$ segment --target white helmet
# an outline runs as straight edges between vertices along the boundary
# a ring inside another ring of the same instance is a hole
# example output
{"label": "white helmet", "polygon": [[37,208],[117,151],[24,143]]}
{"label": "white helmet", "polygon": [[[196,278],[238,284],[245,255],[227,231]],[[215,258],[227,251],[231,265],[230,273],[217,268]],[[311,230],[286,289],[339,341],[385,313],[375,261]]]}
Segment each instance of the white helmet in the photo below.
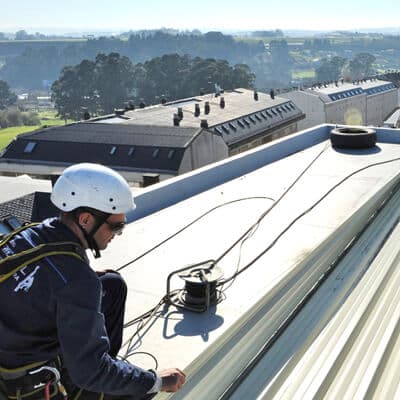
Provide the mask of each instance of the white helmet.
{"label": "white helmet", "polygon": [[56,207],[63,211],[68,212],[80,207],[89,207],[106,213],[113,214],[126,213],[134,209],[135,205],[129,185],[121,175],[109,168],[99,164],[86,163],[82,163],[66,168],[56,182],[51,195],[51,200]]}

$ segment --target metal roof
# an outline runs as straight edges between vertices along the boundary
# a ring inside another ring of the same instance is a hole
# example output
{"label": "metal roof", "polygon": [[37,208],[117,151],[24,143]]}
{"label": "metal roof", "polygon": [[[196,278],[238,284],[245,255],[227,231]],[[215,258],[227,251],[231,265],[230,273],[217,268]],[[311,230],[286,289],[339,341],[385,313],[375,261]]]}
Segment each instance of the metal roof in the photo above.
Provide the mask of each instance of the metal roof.
{"label": "metal roof", "polygon": [[[161,394],[156,398],[191,399],[214,399],[397,398],[400,392],[399,370],[400,272],[399,224],[400,216],[400,130],[377,129],[378,142],[375,148],[357,150],[332,148],[329,139],[330,125],[322,125],[156,185],[140,193],[136,198],[137,209],[129,216],[130,223],[122,237],[113,242],[100,260],[94,261],[94,267],[124,266],[121,271],[129,286],[126,320],[131,320],[154,307],[166,293],[168,275],[185,266],[216,258],[227,282],[222,288],[221,302],[204,313],[193,313],[165,305],[154,313],[139,333],[135,324],[125,328],[126,350],[150,352],[158,358],[160,368],[176,366],[186,370],[188,380],[182,390],[173,395]],[[154,360],[142,354],[129,356],[130,361],[154,369]],[[182,289],[183,281],[176,277],[171,283],[172,289]]]}
{"label": "metal roof", "polygon": [[391,82],[374,79],[366,80],[351,82],[353,83],[348,82],[338,83],[340,82],[325,84],[321,84],[315,87],[306,89],[306,92],[317,95],[325,102],[329,102],[341,100],[355,96],[364,95],[368,96],[392,90],[396,90],[396,85]]}

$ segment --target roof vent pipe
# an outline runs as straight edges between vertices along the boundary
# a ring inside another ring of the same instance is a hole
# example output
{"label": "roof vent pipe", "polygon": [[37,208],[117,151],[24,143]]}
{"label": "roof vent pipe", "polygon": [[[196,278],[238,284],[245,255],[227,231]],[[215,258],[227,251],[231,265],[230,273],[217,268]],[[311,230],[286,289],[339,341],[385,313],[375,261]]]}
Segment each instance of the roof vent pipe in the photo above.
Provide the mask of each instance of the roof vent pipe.
{"label": "roof vent pipe", "polygon": [[259,97],[258,99],[258,92],[256,91],[255,90],[253,96],[255,101],[258,101]]}
{"label": "roof vent pipe", "polygon": [[224,97],[221,97],[220,100],[220,108],[223,108],[221,109],[225,108],[225,102]]}
{"label": "roof vent pipe", "polygon": [[195,112],[194,114],[197,118],[200,114],[200,107],[199,103],[195,103]]}
{"label": "roof vent pipe", "polygon": [[208,101],[206,103],[205,101],[204,112],[205,114],[209,114],[210,112],[210,105]]}
{"label": "roof vent pipe", "polygon": [[183,110],[180,106],[179,108],[178,106],[177,115],[181,121],[183,118]]}
{"label": "roof vent pipe", "polygon": [[272,100],[275,98],[275,93],[273,89],[271,89],[270,92],[270,96]]}
{"label": "roof vent pipe", "polygon": [[173,118],[173,125],[175,126],[179,126],[180,120],[179,116],[177,116],[179,115],[174,113]]}
{"label": "roof vent pipe", "polygon": [[202,119],[201,122],[200,127],[203,128],[208,128],[208,123],[207,119]]}

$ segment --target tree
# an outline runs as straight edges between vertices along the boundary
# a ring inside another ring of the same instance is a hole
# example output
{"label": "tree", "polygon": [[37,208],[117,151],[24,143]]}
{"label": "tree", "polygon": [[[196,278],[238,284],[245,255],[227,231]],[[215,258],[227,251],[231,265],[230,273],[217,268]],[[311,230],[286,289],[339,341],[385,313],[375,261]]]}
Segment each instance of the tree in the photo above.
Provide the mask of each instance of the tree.
{"label": "tree", "polygon": [[286,40],[272,40],[270,43],[271,65],[274,77],[278,83],[285,85],[291,80],[291,68],[293,61],[289,54],[289,50],[288,45]]}
{"label": "tree", "polygon": [[111,53],[108,55],[102,54],[98,54],[95,61],[95,71],[96,87],[99,98],[99,104],[102,112],[107,113],[112,113],[115,108],[121,108],[130,97],[134,88],[134,72],[133,65],[128,57],[122,56],[118,53]]}
{"label": "tree", "polygon": [[374,71],[373,66],[374,61],[375,63],[376,57],[368,53],[358,53],[349,63],[349,72],[352,79],[361,79],[366,77],[372,75]]}
{"label": "tree", "polygon": [[8,83],[2,80],[0,80],[0,109],[4,109],[11,105],[15,103],[17,99],[17,96],[12,92],[10,90]]}
{"label": "tree", "polygon": [[82,118],[82,107],[86,108],[89,113],[96,113],[98,109],[98,97],[95,85],[95,65],[94,61],[84,60],[78,65],[73,67],[69,66],[64,68],[59,79],[54,82],[51,88],[52,94],[52,99],[55,103],[55,106],[60,116],[65,119],[71,119],[78,120]]}
{"label": "tree", "polygon": [[127,57],[122,57],[117,53],[111,53],[107,55],[101,53],[97,55],[95,62],[88,60],[84,60],[79,64],[75,66],[69,66],[64,68],[59,79],[54,82],[51,88],[52,92],[52,98],[60,116],[77,120],[81,119],[83,115],[83,110],[91,115],[96,114],[112,113],[114,109],[122,107],[126,101],[130,99],[134,84],[133,65]]}
{"label": "tree", "polygon": [[342,70],[346,63],[346,59],[336,56],[331,59],[332,60],[323,59],[320,66],[316,70],[316,77],[319,82],[330,81],[338,80],[342,75]]}
{"label": "tree", "polygon": [[15,40],[28,40],[32,38],[32,36],[28,34],[25,30],[20,30],[15,33]]}

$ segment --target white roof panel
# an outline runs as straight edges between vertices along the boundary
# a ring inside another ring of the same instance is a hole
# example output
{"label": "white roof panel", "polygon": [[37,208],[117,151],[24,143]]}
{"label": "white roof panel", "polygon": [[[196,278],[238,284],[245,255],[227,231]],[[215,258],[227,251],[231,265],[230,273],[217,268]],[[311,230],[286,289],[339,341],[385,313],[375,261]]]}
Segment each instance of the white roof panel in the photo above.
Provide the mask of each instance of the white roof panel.
{"label": "white roof panel", "polygon": [[[127,281],[129,289],[126,321],[131,320],[155,306],[165,295],[168,275],[182,267],[211,259],[219,259],[233,243],[254,224],[253,228],[218,264],[227,279],[245,267],[237,277],[224,285],[222,302],[205,313],[183,312],[173,306],[162,306],[137,337],[137,325],[125,329],[126,341],[132,337],[131,350],[150,352],[157,357],[160,368],[176,366],[187,371],[188,383],[173,398],[217,399],[222,398],[305,398],[300,393],[325,395],[329,398],[345,398],[340,394],[359,393],[359,387],[372,387],[371,382],[384,386],[384,381],[373,379],[379,366],[366,377],[359,374],[354,366],[364,349],[361,341],[340,342],[342,325],[360,308],[350,297],[368,296],[377,300],[379,278],[387,285],[393,274],[393,260],[385,264],[392,275],[374,275],[376,258],[399,219],[393,211],[378,225],[349,263],[340,267],[318,290],[296,319],[289,321],[293,312],[352,241],[371,221],[371,217],[391,194],[399,181],[400,153],[400,136],[398,131],[378,128],[378,144],[374,149],[354,150],[336,150],[330,146],[329,133],[332,126],[324,125],[266,145],[235,157],[151,187],[136,197],[138,208],[124,234],[112,243],[101,259],[93,264],[100,268],[118,267],[133,262],[120,271]],[[242,381],[238,378],[266,343],[272,343],[260,361],[263,368],[251,367],[249,377]],[[154,361],[147,355],[130,356],[130,361],[154,369]],[[345,334],[355,338],[363,328],[354,318]],[[389,353],[384,367],[389,378],[396,361]],[[396,307],[388,300],[393,313],[387,320],[388,325],[398,322]],[[171,289],[181,289],[184,283],[178,276],[171,279]],[[339,391],[343,380],[358,379],[351,386]],[[339,364],[335,355],[344,353],[349,364]],[[397,390],[398,382],[392,378],[392,387],[384,389],[390,394]],[[323,385],[337,373],[336,386]],[[231,384],[240,381],[241,385],[229,392]],[[372,320],[366,334],[366,341],[374,326]],[[311,373],[315,370],[320,380],[309,388],[316,378]],[[394,260],[398,259],[398,249],[393,247]],[[377,339],[374,343],[377,347],[386,345]],[[368,253],[375,241],[378,248]],[[373,313],[363,314],[372,318]]]}

